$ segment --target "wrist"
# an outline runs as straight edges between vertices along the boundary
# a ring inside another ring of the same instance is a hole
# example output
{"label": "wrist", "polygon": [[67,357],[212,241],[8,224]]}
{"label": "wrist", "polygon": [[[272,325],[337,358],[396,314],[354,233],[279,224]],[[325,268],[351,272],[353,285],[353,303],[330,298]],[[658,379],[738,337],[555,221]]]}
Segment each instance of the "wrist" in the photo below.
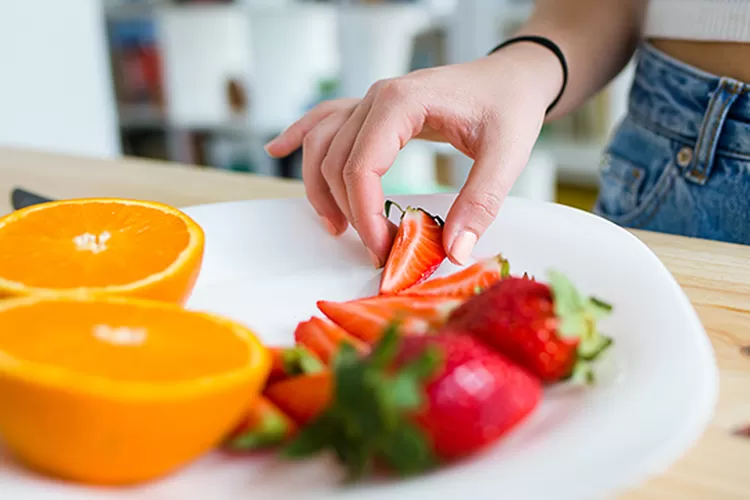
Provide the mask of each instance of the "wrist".
{"label": "wrist", "polygon": [[562,62],[554,52],[549,48],[537,43],[529,41],[520,41],[501,48],[485,57],[494,64],[502,65],[506,75],[510,74],[514,79],[518,79],[523,87],[534,93],[537,98],[544,104],[545,110],[555,103],[556,107],[565,83],[565,72]]}

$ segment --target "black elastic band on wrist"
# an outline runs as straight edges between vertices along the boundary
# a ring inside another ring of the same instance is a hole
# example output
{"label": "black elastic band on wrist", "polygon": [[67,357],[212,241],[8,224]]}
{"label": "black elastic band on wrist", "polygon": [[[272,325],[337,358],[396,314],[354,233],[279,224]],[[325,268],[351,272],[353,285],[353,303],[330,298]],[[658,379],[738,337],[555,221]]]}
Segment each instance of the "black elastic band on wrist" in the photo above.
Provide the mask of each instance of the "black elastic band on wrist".
{"label": "black elastic band on wrist", "polygon": [[555,107],[562,97],[567,85],[568,79],[568,68],[566,58],[558,45],[546,37],[530,35],[520,36],[509,39],[501,43],[490,51],[488,55],[493,53],[504,47],[517,43],[524,42],[529,42],[539,44],[553,52],[560,62],[563,73],[563,80],[561,88],[557,96],[549,106],[546,112],[548,113]]}

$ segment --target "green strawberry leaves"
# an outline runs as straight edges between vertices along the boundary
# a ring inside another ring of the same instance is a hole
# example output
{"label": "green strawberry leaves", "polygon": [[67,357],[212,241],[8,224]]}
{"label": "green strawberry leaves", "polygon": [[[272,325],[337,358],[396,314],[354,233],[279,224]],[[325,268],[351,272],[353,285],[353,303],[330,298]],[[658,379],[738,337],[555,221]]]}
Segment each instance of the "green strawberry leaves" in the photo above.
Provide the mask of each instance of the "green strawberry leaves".
{"label": "green strawberry leaves", "polygon": [[577,356],[578,360],[571,375],[571,379],[587,383],[594,383],[594,374],[590,363],[595,359],[613,343],[612,339],[601,334],[598,330],[597,323],[608,316],[614,310],[611,305],[596,298],[590,297],[583,297],[568,278],[556,271],[551,271],[548,276],[554,300],[555,314],[559,320],[558,335],[563,338],[578,339]]}
{"label": "green strawberry leaves", "polygon": [[342,346],[332,364],[335,380],[335,393],[331,406],[304,429],[282,452],[288,458],[304,458],[328,450],[332,451],[347,471],[347,481],[353,481],[369,473],[377,463],[383,463],[403,476],[418,473],[435,466],[437,462],[427,439],[418,427],[409,418],[424,405],[424,384],[439,368],[441,354],[429,349],[398,369],[392,369],[400,347],[400,338],[397,325],[391,325],[367,358],[361,359],[354,349],[346,344]]}
{"label": "green strawberry leaves", "polygon": [[282,359],[285,373],[290,376],[318,373],[326,369],[325,365],[315,356],[305,348],[301,346],[296,346],[292,348],[284,349],[282,353]]}
{"label": "green strawberry leaves", "polygon": [[260,425],[253,429],[249,429],[240,435],[232,439],[226,444],[227,448],[238,451],[243,451],[259,449],[275,445],[283,441],[289,430],[288,423],[280,416],[276,414],[264,414]]}

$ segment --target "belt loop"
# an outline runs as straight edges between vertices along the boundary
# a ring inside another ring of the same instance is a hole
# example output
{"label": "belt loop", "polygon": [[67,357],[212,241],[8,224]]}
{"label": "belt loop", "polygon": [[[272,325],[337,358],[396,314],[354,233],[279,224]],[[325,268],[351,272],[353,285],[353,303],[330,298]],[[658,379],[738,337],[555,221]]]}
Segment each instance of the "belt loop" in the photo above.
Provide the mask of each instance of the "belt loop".
{"label": "belt loop", "polygon": [[731,106],[743,90],[745,84],[727,77],[722,77],[717,87],[713,92],[703,119],[695,147],[692,163],[689,170],[684,174],[687,179],[701,185],[705,184],[710,174],[713,165],[716,148],[727,116]]}

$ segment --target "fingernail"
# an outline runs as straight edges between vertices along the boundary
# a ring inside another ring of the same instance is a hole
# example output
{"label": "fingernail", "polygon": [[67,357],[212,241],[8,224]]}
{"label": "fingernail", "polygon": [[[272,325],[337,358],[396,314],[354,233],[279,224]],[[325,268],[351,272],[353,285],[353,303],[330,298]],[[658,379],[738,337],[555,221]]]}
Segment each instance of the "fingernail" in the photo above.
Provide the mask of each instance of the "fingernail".
{"label": "fingernail", "polygon": [[272,148],[275,143],[276,143],[278,138],[274,138],[268,142],[263,146],[264,150],[268,153],[269,152],[269,148]]}
{"label": "fingernail", "polygon": [[477,241],[477,237],[473,232],[467,231],[461,231],[456,238],[453,243],[450,250],[451,255],[456,262],[463,265],[469,257]]}
{"label": "fingernail", "polygon": [[334,236],[338,235],[338,231],[334,225],[328,219],[324,217],[320,217],[321,222],[325,229],[333,236]]}
{"label": "fingernail", "polygon": [[380,260],[372,251],[368,249],[368,253],[371,261],[376,268],[380,268],[381,264]]}

